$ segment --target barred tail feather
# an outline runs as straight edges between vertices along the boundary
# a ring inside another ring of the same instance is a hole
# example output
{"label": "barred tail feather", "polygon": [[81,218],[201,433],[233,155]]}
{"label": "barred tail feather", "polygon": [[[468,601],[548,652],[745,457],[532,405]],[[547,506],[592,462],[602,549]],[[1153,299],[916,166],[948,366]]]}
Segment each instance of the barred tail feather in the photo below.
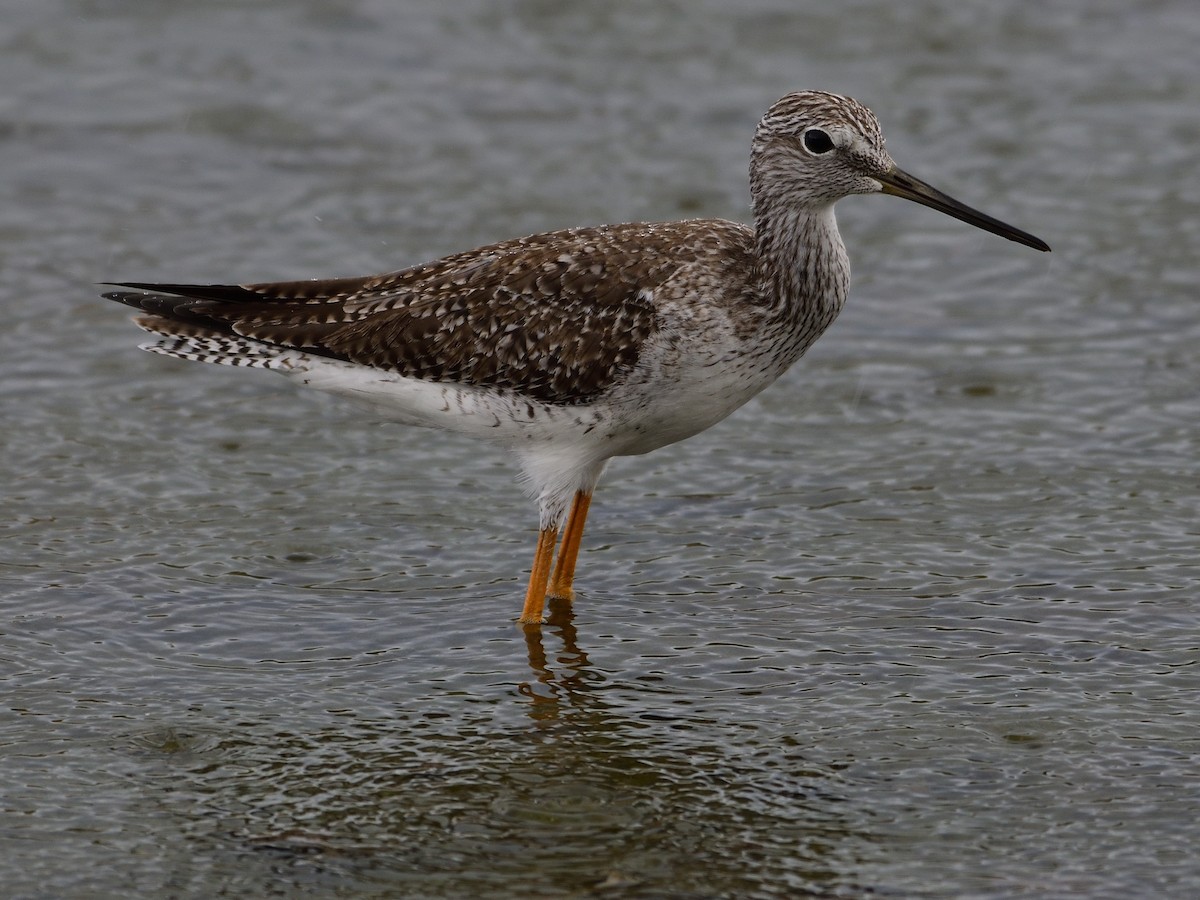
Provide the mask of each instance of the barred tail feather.
{"label": "barred tail feather", "polygon": [[192,324],[178,322],[155,316],[142,316],[135,319],[135,323],[146,331],[159,336],[158,340],[140,344],[139,349],[158,354],[181,359],[220,365],[274,369],[292,368],[294,351],[235,335],[220,332]]}

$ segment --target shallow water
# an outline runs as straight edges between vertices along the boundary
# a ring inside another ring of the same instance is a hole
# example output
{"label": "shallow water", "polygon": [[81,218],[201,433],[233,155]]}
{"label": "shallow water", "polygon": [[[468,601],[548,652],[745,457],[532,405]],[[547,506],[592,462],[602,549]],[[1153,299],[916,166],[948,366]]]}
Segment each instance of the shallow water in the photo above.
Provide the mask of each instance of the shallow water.
{"label": "shallow water", "polygon": [[[1191,897],[1200,892],[1197,438],[1200,314],[1196,291],[1199,18],[1186,3],[1058,3],[1024,14],[980,2],[852,3],[810,13],[783,2],[622,4],[308,2],[186,5],[52,0],[5,13],[0,30],[0,226],[6,320],[1,336],[0,686],[0,876],[10,897],[156,896],[673,897]],[[851,198],[838,209],[856,271],[851,304],[803,363],[726,423],[684,444],[610,466],[588,522],[576,606],[536,638],[515,627],[536,517],[499,452],[450,436],[375,424],[328,398],[300,394],[270,375],[187,365],[135,352],[139,332],[91,284],[103,280],[258,280],[383,271],[502,237],[577,224],[706,215],[746,218],[745,163],[752,126],[770,101],[798,86],[855,94],[879,113],[899,164],[968,202],[1046,238],[1055,252],[1043,256],[894,199]]]}

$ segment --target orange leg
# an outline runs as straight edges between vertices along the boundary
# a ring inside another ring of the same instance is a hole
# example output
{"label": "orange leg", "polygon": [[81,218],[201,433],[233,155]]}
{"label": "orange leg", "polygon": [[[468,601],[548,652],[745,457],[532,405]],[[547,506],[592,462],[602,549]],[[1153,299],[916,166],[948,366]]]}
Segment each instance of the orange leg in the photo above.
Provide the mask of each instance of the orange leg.
{"label": "orange leg", "polygon": [[538,541],[522,614],[519,621],[523,624],[540,624],[542,620],[551,566],[557,534],[555,528],[539,530]]}
{"label": "orange leg", "polygon": [[563,532],[562,544],[559,550],[557,562],[548,589],[548,596],[569,601],[573,599],[573,577],[590,502],[591,494],[577,490]]}

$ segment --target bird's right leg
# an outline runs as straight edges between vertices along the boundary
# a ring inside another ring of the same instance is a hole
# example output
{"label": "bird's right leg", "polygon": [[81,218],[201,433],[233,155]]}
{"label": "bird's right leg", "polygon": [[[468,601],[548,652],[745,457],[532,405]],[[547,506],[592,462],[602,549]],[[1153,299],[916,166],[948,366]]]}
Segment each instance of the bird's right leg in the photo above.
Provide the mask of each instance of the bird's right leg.
{"label": "bird's right leg", "polygon": [[580,490],[575,495],[563,532],[562,541],[557,560],[548,590],[548,596],[569,601],[574,600],[573,577],[592,493]]}

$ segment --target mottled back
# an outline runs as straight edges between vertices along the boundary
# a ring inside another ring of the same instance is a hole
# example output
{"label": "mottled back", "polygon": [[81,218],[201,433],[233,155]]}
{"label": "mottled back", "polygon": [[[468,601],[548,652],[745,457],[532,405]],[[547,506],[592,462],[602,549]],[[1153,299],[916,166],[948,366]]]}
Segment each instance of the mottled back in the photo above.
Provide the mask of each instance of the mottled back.
{"label": "mottled back", "polygon": [[192,338],[221,333],[344,360],[414,378],[510,390],[547,403],[578,404],[592,399],[636,366],[643,344],[661,327],[654,296],[680,268],[723,253],[747,253],[750,230],[725,222],[680,222],[584,228],[532,236],[456,254],[425,265],[374,277],[239,285],[125,284],[156,293],[108,295],[147,312],[138,323],[154,333]]}

